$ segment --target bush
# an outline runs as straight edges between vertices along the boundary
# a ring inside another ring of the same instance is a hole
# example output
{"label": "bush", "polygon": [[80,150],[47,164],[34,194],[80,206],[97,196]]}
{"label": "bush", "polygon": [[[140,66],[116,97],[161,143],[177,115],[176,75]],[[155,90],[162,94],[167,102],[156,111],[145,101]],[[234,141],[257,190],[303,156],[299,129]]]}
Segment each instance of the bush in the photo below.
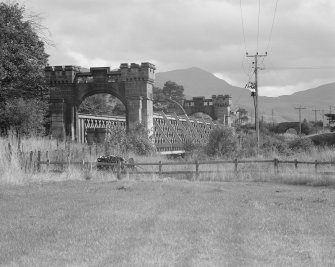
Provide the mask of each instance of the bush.
{"label": "bush", "polygon": [[262,138],[261,150],[262,150],[264,154],[273,153],[284,155],[288,155],[292,154],[292,152],[284,137],[279,135],[263,135]]}
{"label": "bush", "polygon": [[246,133],[241,133],[239,139],[240,137],[240,142],[239,157],[253,157],[257,155],[257,144],[255,136],[255,134]]}
{"label": "bush", "polygon": [[44,127],[47,110],[47,103],[36,99],[25,100],[20,98],[7,101],[3,109],[0,109],[0,114],[1,120],[0,122],[5,130],[2,131],[6,132],[10,128],[14,130],[18,136],[24,135],[28,136],[41,135],[45,133],[45,129]]}
{"label": "bush", "polygon": [[307,138],[301,138],[299,137],[289,142],[289,146],[294,152],[298,152],[309,151],[314,147],[313,141],[311,139]]}
{"label": "bush", "polygon": [[206,147],[206,151],[209,156],[231,157],[235,156],[237,153],[238,144],[237,143],[237,136],[236,136],[233,128],[229,128],[222,126],[219,127],[214,129],[210,134],[208,143]]}
{"label": "bush", "polygon": [[149,135],[150,134],[145,128],[142,124],[138,124],[132,132],[126,133],[125,129],[118,127],[109,128],[107,131],[106,139],[105,141],[109,148],[116,151],[120,154],[124,154],[129,152],[133,152],[138,155],[146,155],[150,154],[155,151],[155,147]]}
{"label": "bush", "polygon": [[150,132],[143,126],[145,125],[138,123],[140,124],[137,124],[134,130],[127,135],[128,141],[128,149],[133,151],[135,154],[140,155],[148,155],[155,151],[155,147],[152,139],[150,136]]}

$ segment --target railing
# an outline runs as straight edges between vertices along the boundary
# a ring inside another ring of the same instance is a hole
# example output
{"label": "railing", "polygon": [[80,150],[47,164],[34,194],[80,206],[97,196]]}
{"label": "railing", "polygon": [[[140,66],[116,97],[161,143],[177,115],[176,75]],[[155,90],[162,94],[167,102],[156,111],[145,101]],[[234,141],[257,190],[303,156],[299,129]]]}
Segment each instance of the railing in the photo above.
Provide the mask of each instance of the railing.
{"label": "railing", "polygon": [[[48,166],[53,165],[59,165],[63,168],[64,166],[75,165],[91,169],[95,168],[98,166],[108,166],[112,167],[112,171],[119,176],[123,173],[132,174],[156,174],[160,176],[164,175],[187,174],[195,175],[196,178],[201,174],[221,173],[217,170],[201,170],[199,166],[218,165],[218,166],[231,165],[234,167],[229,170],[236,174],[240,172],[252,172],[252,170],[240,170],[239,166],[246,164],[273,164],[273,174],[277,175],[280,171],[280,166],[286,165],[291,165],[296,170],[298,170],[298,166],[303,165],[314,165],[314,174],[327,175],[335,175],[335,170],[329,171],[319,171],[320,166],[330,165],[331,166],[335,165],[335,162],[329,161],[316,161],[280,160],[275,158],[270,160],[237,160],[239,159],[229,160],[203,161],[198,161],[198,160],[190,162],[183,161],[163,162],[162,161],[156,162],[111,163],[94,162],[84,161],[37,161],[37,169],[40,170],[43,164]],[[188,170],[181,170],[176,166],[190,166],[194,169]],[[144,166],[156,166],[156,170],[146,170],[142,168]],[[164,166],[174,167],[172,169],[163,171]]]}

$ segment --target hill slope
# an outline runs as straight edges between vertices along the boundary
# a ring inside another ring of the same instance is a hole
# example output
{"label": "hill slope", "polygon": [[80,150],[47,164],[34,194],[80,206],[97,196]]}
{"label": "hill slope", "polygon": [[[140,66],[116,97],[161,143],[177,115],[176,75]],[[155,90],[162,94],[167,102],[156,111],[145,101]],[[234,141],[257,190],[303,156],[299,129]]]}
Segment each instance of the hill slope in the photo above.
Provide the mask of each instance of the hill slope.
{"label": "hill slope", "polygon": [[[211,73],[195,67],[192,68],[158,73],[156,75],[155,85],[162,88],[165,82],[170,80],[184,86],[185,90],[185,95],[189,97],[196,96],[203,96],[210,97],[214,94],[227,94],[232,95],[233,107],[243,107],[250,113],[254,113],[253,100],[250,96],[250,91],[244,88],[236,87],[231,85],[225,81],[215,76]],[[328,110],[330,105],[334,105],[335,97],[335,82],[330,84],[326,84],[319,87],[297,92],[291,95],[286,95],[275,97],[259,96],[260,106],[260,114],[267,120],[272,120],[272,109],[274,114],[274,119],[279,122],[284,121],[298,121],[298,112],[293,108],[301,104],[308,108],[302,112],[302,118],[314,119],[314,112],[311,112],[313,108]],[[317,119],[321,119],[320,114]]]}

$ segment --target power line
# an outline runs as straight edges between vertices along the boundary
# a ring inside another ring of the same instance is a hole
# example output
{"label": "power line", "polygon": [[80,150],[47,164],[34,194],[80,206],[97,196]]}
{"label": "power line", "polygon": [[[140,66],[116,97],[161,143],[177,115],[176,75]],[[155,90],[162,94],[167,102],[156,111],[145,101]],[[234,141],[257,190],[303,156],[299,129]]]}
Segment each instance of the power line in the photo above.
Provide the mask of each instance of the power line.
{"label": "power line", "polygon": [[268,51],[268,49],[272,38],[272,34],[275,20],[277,10],[278,0],[276,0],[275,8],[273,18],[271,27],[269,37],[268,43],[265,51],[269,52]]}
{"label": "power line", "polygon": [[245,32],[244,25],[243,14],[242,9],[242,5],[241,1],[243,0],[240,0],[240,7],[241,19],[242,27],[243,37],[245,49],[246,52],[247,50],[246,43]]}
{"label": "power line", "polygon": [[258,24],[257,39],[257,50],[255,51],[258,51],[258,47],[259,37],[259,28],[260,14],[260,0],[258,2],[259,6],[258,4]]}
{"label": "power line", "polygon": [[335,66],[314,66],[302,67],[298,66],[296,67],[284,66],[281,66],[277,67],[271,67],[266,69],[290,69],[294,70],[295,69],[299,70],[306,69],[306,70],[311,69],[335,69]]}

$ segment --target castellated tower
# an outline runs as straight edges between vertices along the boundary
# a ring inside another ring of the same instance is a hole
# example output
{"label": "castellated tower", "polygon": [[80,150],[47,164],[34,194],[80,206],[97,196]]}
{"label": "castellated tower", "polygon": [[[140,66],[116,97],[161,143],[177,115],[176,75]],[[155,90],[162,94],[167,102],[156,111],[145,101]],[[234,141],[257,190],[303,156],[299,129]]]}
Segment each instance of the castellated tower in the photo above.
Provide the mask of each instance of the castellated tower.
{"label": "castellated tower", "polygon": [[230,95],[221,95],[215,96],[217,95],[212,95],[212,102],[213,104],[215,117],[222,123],[225,125],[230,126],[231,126],[231,120],[230,113],[231,109],[232,99]]}
{"label": "castellated tower", "polygon": [[153,130],[153,85],[155,78],[155,66],[150,63],[141,63],[141,65],[133,63],[131,63],[129,68],[127,63],[120,64],[121,80],[125,82],[125,94],[127,98],[128,117],[129,125],[129,130],[132,130],[138,122],[142,122],[151,133]]}
{"label": "castellated tower", "polygon": [[131,130],[135,128],[138,123],[142,123],[148,131],[153,131],[153,86],[155,78],[155,65],[145,62],[140,64],[130,63],[122,63],[119,69],[110,70],[110,67],[93,67],[87,69],[76,66],[49,66],[45,67],[45,75],[47,83],[51,86],[49,107],[51,115],[51,134],[58,138],[72,137],[72,139],[76,139],[78,135],[77,112],[79,106],[85,98],[95,94],[104,93],[110,94],[118,98],[126,106],[127,114],[127,130]]}

